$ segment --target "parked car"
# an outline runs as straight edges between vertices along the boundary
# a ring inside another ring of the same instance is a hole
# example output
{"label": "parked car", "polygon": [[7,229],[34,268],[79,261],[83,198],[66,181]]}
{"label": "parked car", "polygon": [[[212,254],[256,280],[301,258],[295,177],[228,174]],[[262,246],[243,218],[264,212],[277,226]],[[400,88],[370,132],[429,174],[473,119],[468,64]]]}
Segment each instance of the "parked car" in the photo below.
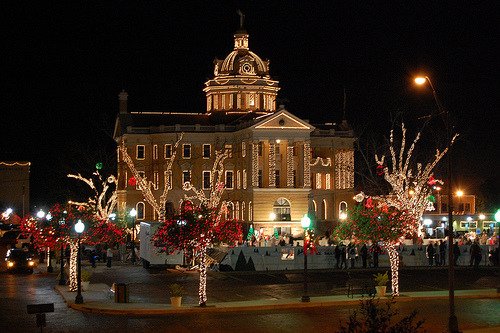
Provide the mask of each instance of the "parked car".
{"label": "parked car", "polygon": [[11,249],[7,251],[6,259],[7,265],[7,272],[24,272],[33,273],[33,269],[35,265],[35,263],[28,252],[21,249]]}

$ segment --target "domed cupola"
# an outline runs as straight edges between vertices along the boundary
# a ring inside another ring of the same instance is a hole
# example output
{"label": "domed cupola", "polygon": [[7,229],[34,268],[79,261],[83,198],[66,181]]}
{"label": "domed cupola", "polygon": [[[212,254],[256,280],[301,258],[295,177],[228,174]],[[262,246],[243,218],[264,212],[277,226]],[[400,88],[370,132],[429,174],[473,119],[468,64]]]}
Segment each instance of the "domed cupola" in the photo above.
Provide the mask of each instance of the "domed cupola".
{"label": "domed cupola", "polygon": [[276,110],[275,100],[279,88],[278,81],[272,80],[269,74],[269,60],[264,61],[257,55],[253,52],[249,50],[249,35],[244,29],[240,28],[234,35],[234,49],[224,60],[214,59],[214,78],[206,82],[204,90],[207,98],[207,113],[220,111],[225,112],[259,112],[270,113]]}

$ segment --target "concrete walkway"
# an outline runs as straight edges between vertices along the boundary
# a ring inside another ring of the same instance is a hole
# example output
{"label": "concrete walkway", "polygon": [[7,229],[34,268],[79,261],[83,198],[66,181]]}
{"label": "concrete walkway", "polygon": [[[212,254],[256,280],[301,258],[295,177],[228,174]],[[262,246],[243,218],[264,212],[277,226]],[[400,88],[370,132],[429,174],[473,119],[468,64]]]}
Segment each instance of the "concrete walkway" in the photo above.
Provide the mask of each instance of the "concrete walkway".
{"label": "concrete walkway", "polygon": [[[304,303],[299,299],[259,300],[231,302],[218,302],[210,303],[205,307],[200,307],[196,304],[184,304],[177,308],[172,307],[171,304],[159,304],[132,302],[128,303],[115,303],[113,294],[107,284],[91,284],[88,291],[82,292],[83,304],[75,304],[76,292],[69,292],[68,287],[56,285],[56,289],[71,308],[81,311],[118,315],[133,315],[190,314],[212,312],[231,312],[288,309],[293,309],[313,307],[321,307],[352,304],[360,301],[363,297],[359,296],[350,299],[345,295],[312,297],[310,303]],[[448,291],[423,291],[419,292],[406,292],[397,298],[398,302],[421,300],[444,299],[448,298]],[[500,294],[494,289],[478,289],[474,290],[455,290],[455,298],[500,298]],[[379,299],[384,300],[390,300],[390,295]]]}

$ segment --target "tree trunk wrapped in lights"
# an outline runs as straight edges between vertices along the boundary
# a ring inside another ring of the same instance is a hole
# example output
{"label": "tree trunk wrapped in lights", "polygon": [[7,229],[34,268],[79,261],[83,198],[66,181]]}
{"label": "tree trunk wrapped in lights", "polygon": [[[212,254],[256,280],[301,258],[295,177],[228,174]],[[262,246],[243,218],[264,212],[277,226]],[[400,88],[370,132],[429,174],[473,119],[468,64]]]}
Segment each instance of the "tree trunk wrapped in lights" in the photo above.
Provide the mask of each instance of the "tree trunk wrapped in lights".
{"label": "tree trunk wrapped in lights", "polygon": [[74,228],[76,223],[81,220],[85,225],[85,231],[80,236],[80,240],[91,245],[99,243],[115,244],[123,242],[126,235],[123,226],[116,225],[105,220],[99,220],[94,211],[89,209],[89,206],[82,206],[70,205],[62,206],[57,204],[42,218],[33,217],[29,216],[23,219],[21,226],[23,232],[33,234],[33,245],[37,247],[57,248],[66,243],[70,245],[71,252],[70,257],[70,263],[69,282],[71,291],[76,291],[77,286],[76,279],[76,271],[78,247],[76,239],[77,234]]}
{"label": "tree trunk wrapped in lights", "polygon": [[382,243],[384,250],[386,250],[389,256],[391,269],[392,295],[399,296],[399,283],[398,279],[399,257],[396,247],[401,238],[412,235],[413,230],[415,230],[418,223],[412,216],[405,211],[401,211],[393,207],[386,206],[378,207],[369,204],[364,207],[361,204],[348,211],[347,219],[335,230],[334,234],[337,238],[344,239],[348,239],[356,243],[368,242],[369,241]]}
{"label": "tree trunk wrapped in lights", "polygon": [[77,284],[77,260],[79,248],[78,247],[78,242],[72,240],[68,242],[70,246],[70,252],[69,273],[69,291],[76,292],[78,287]]}
{"label": "tree trunk wrapped in lights", "polygon": [[[207,247],[212,244],[219,243],[235,244],[241,232],[241,224],[234,220],[223,219],[223,213],[226,208],[226,203],[220,200],[225,188],[223,181],[224,161],[228,155],[227,151],[217,151],[211,174],[211,187],[207,190],[198,189],[187,182],[183,187],[185,191],[195,193],[190,196],[186,195],[179,215],[166,219],[165,223],[157,231],[153,238],[156,245],[163,248],[169,252],[182,249],[187,251],[191,250],[198,257],[199,265],[199,306],[205,306],[207,299],[206,291],[207,259]],[[205,192],[209,193],[208,197]]]}

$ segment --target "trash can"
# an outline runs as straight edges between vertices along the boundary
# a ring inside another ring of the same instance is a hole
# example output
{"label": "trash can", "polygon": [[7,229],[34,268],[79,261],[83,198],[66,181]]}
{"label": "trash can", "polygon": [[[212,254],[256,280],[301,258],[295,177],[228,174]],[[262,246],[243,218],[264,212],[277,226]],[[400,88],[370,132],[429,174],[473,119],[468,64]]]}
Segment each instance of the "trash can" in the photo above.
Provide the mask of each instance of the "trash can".
{"label": "trash can", "polygon": [[120,283],[116,284],[115,285],[115,303],[128,303],[129,301],[129,288],[128,284]]}

